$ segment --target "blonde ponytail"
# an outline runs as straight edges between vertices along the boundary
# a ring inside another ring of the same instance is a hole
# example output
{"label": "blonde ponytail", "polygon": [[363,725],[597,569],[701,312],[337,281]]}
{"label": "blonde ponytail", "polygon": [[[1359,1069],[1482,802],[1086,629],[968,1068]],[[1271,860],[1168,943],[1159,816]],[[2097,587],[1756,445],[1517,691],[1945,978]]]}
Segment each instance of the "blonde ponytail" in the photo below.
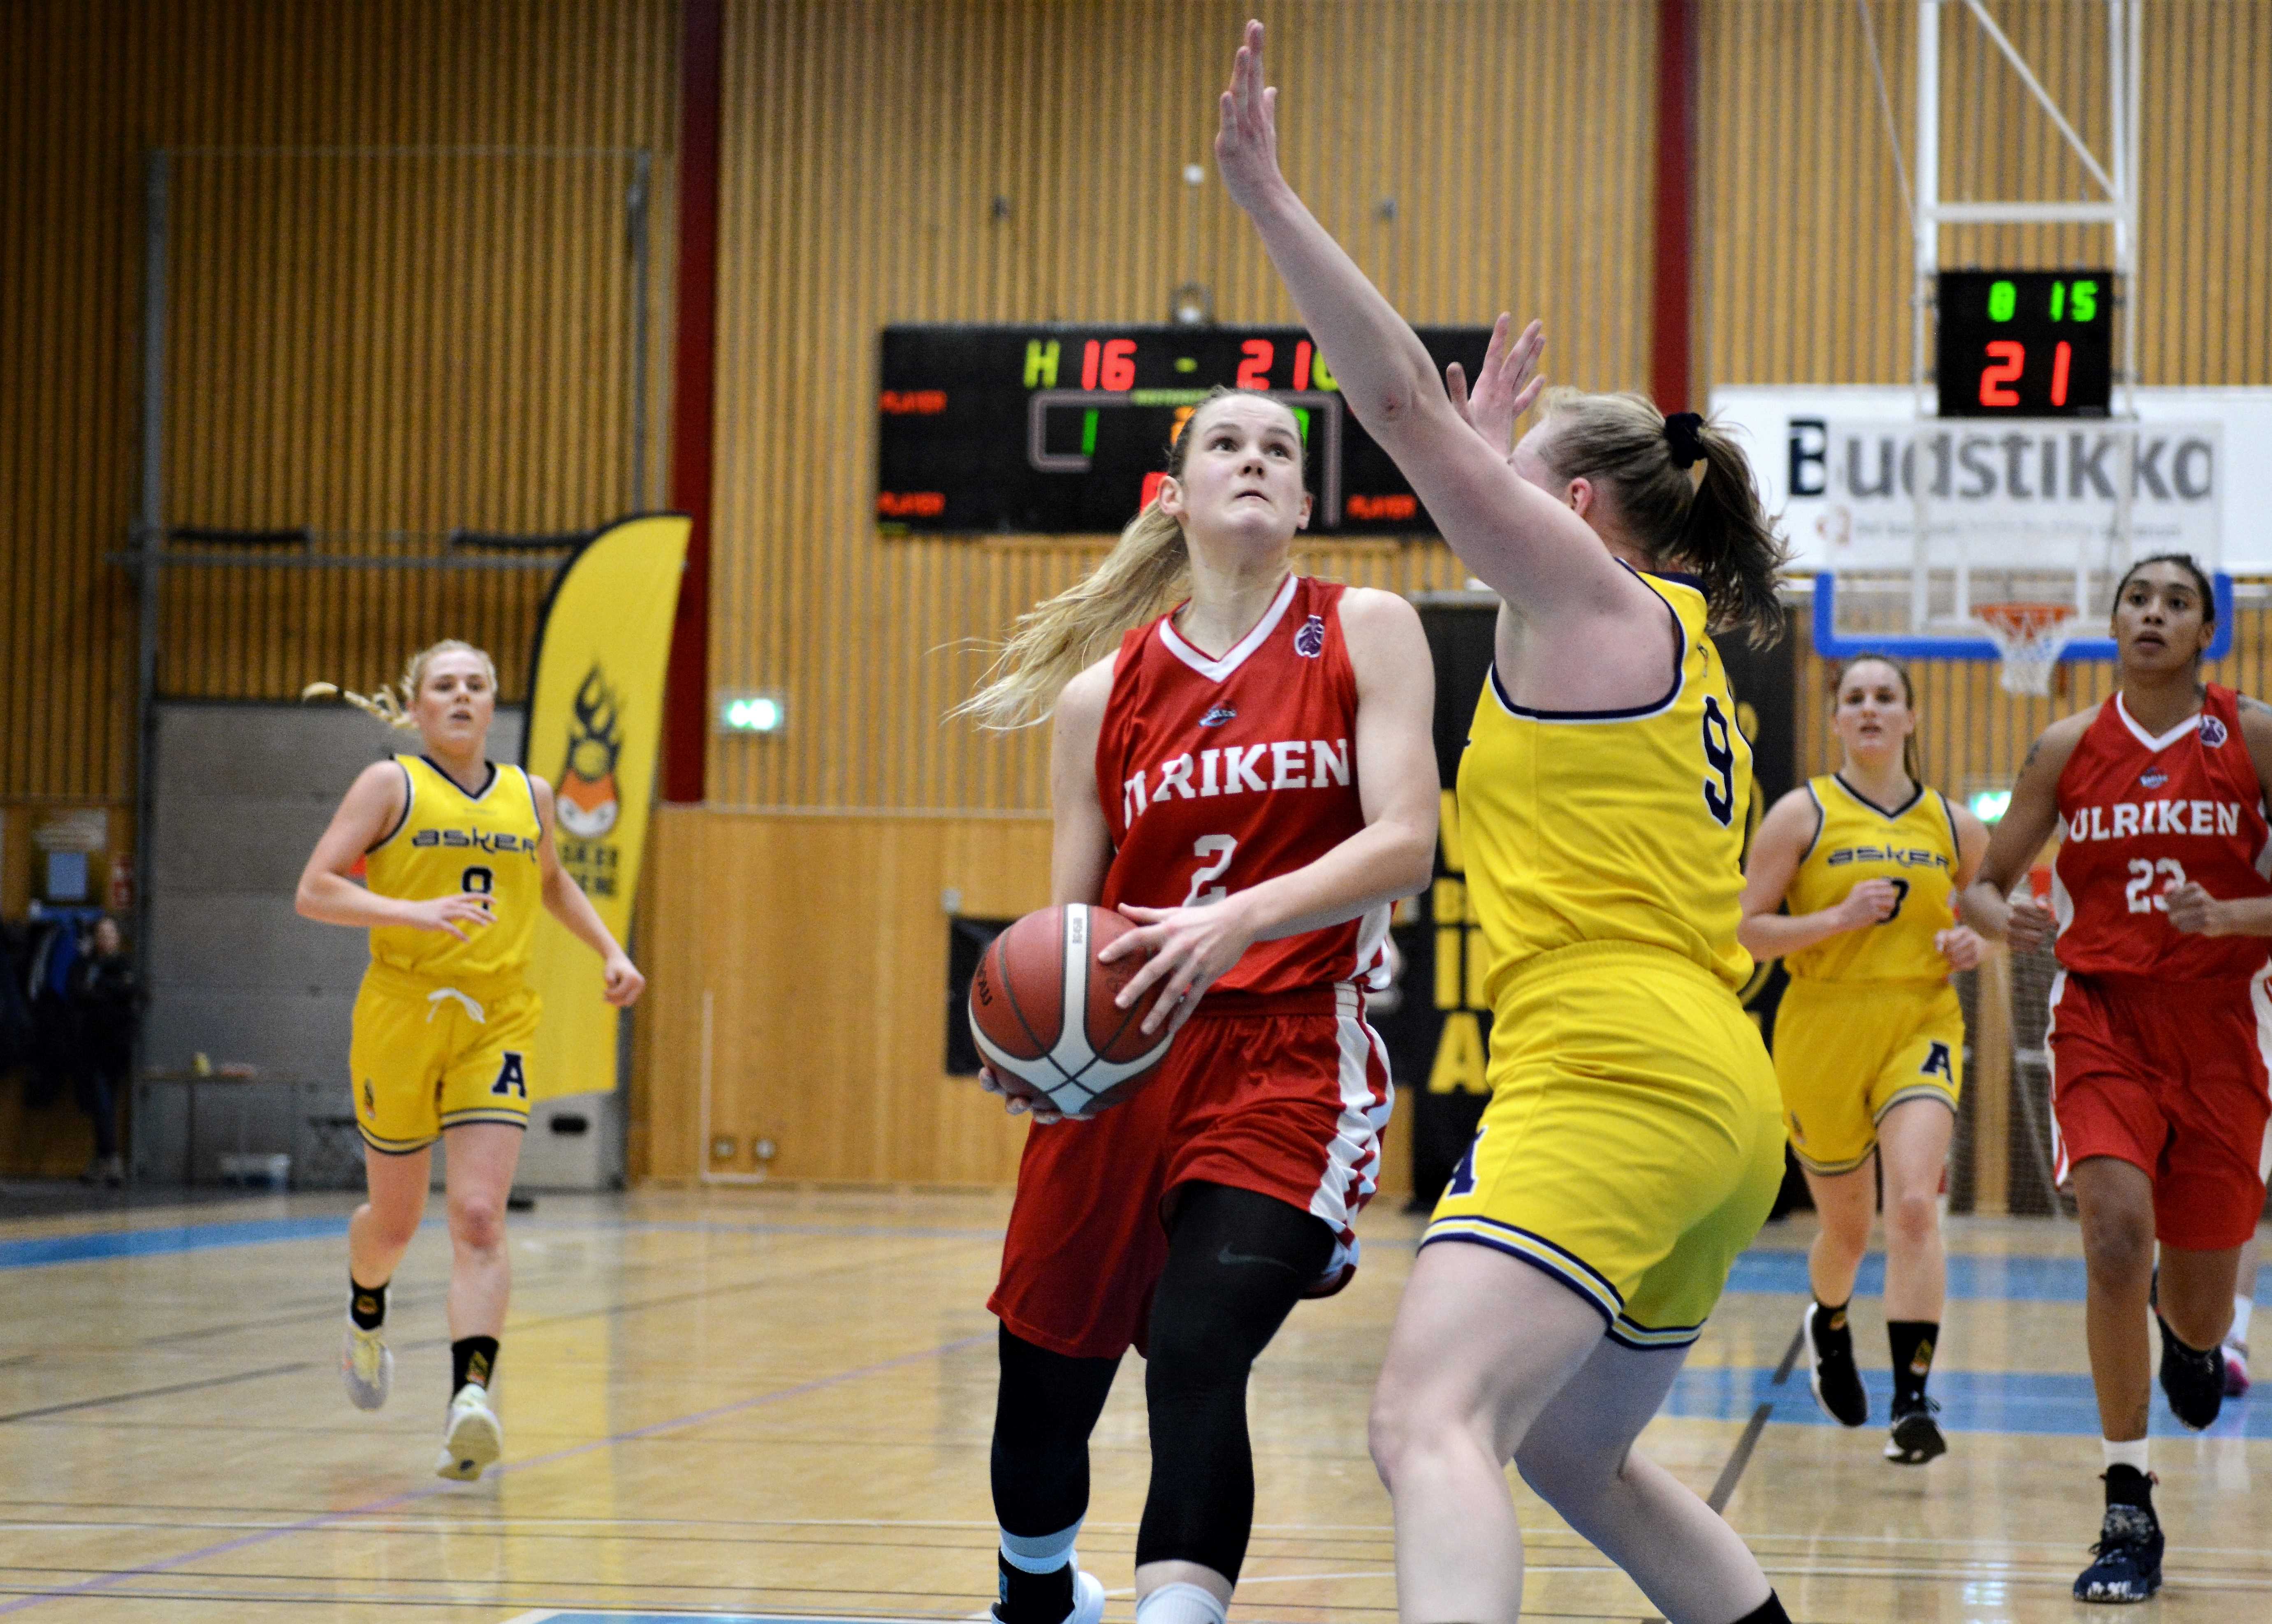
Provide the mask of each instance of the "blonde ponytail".
{"label": "blonde ponytail", "polygon": [[1125,529],[1117,545],[1090,576],[1021,615],[978,691],[948,714],[973,716],[985,728],[1009,732],[1046,719],[1066,682],[1109,652],[1127,630],[1164,613],[1189,592],[1189,555],[1180,524],[1160,509],[1156,496]]}
{"label": "blonde ponytail", "polygon": [[434,658],[445,653],[462,652],[478,656],[494,691],[497,676],[490,653],[460,639],[445,638],[412,655],[399,682],[400,693],[384,682],[370,696],[346,689],[330,682],[315,682],[303,688],[300,696],[303,701],[336,697],[396,730],[415,732],[418,726],[408,711],[415,703],[428,666]]}

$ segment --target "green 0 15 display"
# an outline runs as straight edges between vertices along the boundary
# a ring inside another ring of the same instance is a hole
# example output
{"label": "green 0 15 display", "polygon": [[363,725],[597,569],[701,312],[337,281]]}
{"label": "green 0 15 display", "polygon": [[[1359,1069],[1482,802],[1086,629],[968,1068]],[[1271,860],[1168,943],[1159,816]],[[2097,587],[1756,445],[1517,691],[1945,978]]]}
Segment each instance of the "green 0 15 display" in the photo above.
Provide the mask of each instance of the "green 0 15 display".
{"label": "green 0 15 display", "polygon": [[2104,416],[2110,409],[2115,279],[2111,272],[1951,271],[1939,273],[1937,376],[1939,415],[1946,417],[2028,417]]}

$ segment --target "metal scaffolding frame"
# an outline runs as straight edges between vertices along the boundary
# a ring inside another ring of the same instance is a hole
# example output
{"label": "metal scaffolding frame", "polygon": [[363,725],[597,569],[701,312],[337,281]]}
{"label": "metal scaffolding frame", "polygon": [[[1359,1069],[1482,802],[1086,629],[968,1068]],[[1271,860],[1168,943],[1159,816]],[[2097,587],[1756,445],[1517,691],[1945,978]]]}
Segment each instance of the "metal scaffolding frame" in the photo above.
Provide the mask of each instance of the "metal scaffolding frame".
{"label": "metal scaffolding frame", "polygon": [[[169,531],[166,523],[168,346],[174,169],[176,156],[294,154],[364,157],[552,155],[622,157],[630,166],[624,196],[624,250],[630,261],[629,486],[634,511],[649,506],[648,427],[652,154],[647,149],[385,146],[151,149],[145,157],[138,495],[126,550],[111,557],[134,577],[138,602],[134,952],[146,986],[150,901],[153,883],[155,763],[161,592],[166,574],[175,568],[526,571],[557,570],[583,536],[504,537],[456,530],[445,535],[369,537],[303,531],[259,535]],[[422,553],[388,552],[362,545],[378,540],[425,542]]]}
{"label": "metal scaffolding frame", "polygon": [[[2094,152],[1981,0],[1917,0],[1916,114],[1917,172],[1912,206],[1912,372],[1916,418],[1921,422],[1937,417],[1932,342],[1943,225],[2100,225],[2111,227],[2120,360],[2115,373],[2112,421],[2134,425],[2137,367],[2136,274],[2138,267],[2141,76],[2143,0],[2096,0],[2106,11],[2108,149],[2104,160]],[[2104,200],[2028,199],[1944,201],[1941,193],[1942,11],[1967,11],[2052,123]],[[1916,510],[1909,613],[1911,631],[1922,630],[1931,617],[1931,547],[1926,480],[1914,480]],[[2135,429],[2118,437],[2121,459],[2109,546],[2129,536],[2136,441]],[[1954,617],[1963,621],[1970,615],[1970,564],[1961,561],[1954,572]],[[2077,615],[2089,615],[2088,560],[2078,558],[2075,587]]]}

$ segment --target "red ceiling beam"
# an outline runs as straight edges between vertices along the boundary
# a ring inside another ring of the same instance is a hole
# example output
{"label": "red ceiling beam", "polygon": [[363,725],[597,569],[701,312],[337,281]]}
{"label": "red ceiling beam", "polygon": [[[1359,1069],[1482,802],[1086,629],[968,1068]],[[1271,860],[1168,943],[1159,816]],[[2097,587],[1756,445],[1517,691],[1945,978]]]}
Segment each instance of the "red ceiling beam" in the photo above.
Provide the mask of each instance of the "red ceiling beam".
{"label": "red ceiling beam", "polygon": [[715,423],[723,0],[682,0],[676,266],[672,364],[669,503],[693,519],[675,621],[667,679],[661,779],[664,801],[700,802],[705,797],[708,707],[709,580]]}
{"label": "red ceiling beam", "polygon": [[1650,389],[1658,407],[1668,413],[1689,409],[1692,383],[1693,243],[1699,48],[1699,0],[1658,0],[1655,116],[1656,133],[1653,207],[1655,248],[1652,271]]}

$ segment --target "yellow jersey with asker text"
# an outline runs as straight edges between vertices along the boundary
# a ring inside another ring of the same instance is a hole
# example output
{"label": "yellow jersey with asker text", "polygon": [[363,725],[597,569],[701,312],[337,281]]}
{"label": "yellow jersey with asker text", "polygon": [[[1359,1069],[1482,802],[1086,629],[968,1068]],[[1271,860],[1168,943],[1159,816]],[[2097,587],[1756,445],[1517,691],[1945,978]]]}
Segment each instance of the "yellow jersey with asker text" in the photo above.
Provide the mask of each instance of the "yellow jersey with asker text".
{"label": "yellow jersey with asker text", "polygon": [[366,875],[373,893],[416,902],[461,893],[482,898],[493,919],[487,927],[467,927],[468,941],[446,933],[392,925],[370,930],[374,962],[439,983],[488,982],[520,976],[531,963],[536,917],[543,903],[538,854],[541,828],[531,781],[520,767],[485,763],[488,777],[478,793],[469,793],[424,756],[398,755],[394,762],[403,773],[407,800],[400,821],[366,856]]}
{"label": "yellow jersey with asker text", "polygon": [[1651,635],[1664,640],[1666,689],[1659,699],[1624,711],[1555,712],[1517,706],[1505,694],[1494,667],[1477,706],[1457,781],[1468,882],[1491,958],[1484,990],[1496,1009],[1502,988],[1538,957],[1580,943],[1613,942],[1657,947],[1691,960],[1733,988],[1747,980],[1753,962],[1737,938],[1753,761],[1724,667],[1708,634],[1706,595],[1685,577],[1639,574],[1667,609]]}
{"label": "yellow jersey with asker text", "polygon": [[1841,982],[1940,980],[1949,973],[1948,962],[1934,945],[1934,936],[1956,923],[1951,900],[1960,858],[1954,814],[1939,792],[1919,785],[1899,808],[1881,808],[1862,797],[1836,773],[1812,778],[1806,787],[1819,811],[1818,831],[1786,889],[1786,907],[1794,917],[1836,906],[1862,882],[1880,878],[1893,883],[1897,896],[1894,913],[1875,925],[1839,933],[1786,957],[1786,967],[1794,977]]}

